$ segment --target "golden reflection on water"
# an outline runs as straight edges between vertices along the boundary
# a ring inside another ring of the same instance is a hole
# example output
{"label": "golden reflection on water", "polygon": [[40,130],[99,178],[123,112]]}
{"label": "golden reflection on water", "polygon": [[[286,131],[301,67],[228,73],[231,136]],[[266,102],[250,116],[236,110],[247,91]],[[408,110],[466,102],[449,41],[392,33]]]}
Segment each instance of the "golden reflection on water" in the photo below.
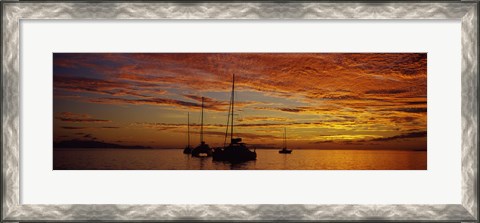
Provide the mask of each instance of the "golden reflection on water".
{"label": "golden reflection on water", "polygon": [[111,170],[224,170],[228,169],[251,170],[427,170],[427,151],[359,150],[294,150],[292,154],[279,154],[277,150],[257,150],[257,160],[238,164],[231,164],[223,162],[215,162],[210,158],[196,158],[183,154],[182,150],[170,149],[163,150],[133,149],[54,149],[53,154],[53,170],[91,170],[96,169]]}

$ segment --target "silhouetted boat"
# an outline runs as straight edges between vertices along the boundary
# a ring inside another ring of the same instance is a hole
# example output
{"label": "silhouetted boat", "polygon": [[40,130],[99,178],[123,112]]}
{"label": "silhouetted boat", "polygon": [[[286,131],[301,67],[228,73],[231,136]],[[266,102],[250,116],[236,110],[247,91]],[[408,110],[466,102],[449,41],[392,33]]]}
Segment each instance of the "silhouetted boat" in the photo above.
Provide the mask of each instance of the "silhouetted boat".
{"label": "silhouetted boat", "polygon": [[[241,138],[233,138],[234,130],[234,97],[235,75],[233,75],[232,84],[232,89],[230,102],[229,111],[227,118],[227,126],[226,130],[225,135],[224,147],[220,148],[216,148],[213,153],[213,161],[227,161],[231,163],[237,163],[244,162],[252,160],[256,160],[256,154],[255,150],[251,151],[245,143],[243,143]],[[227,147],[226,142],[228,135],[228,129],[230,126],[230,143]]]}
{"label": "silhouetted boat", "polygon": [[190,145],[190,139],[189,122],[189,113],[187,113],[187,146],[184,148],[183,153],[186,154],[191,154],[193,148]]}
{"label": "silhouetted boat", "polygon": [[195,157],[207,157],[212,156],[212,149],[208,146],[203,139],[203,119],[204,101],[204,97],[202,97],[201,119],[200,141],[200,144],[191,151],[191,155]]}
{"label": "silhouetted boat", "polygon": [[278,151],[280,152],[278,153],[285,154],[291,154],[292,152],[292,150],[291,149],[287,149],[286,133],[286,128],[284,128],[284,144],[282,149]]}

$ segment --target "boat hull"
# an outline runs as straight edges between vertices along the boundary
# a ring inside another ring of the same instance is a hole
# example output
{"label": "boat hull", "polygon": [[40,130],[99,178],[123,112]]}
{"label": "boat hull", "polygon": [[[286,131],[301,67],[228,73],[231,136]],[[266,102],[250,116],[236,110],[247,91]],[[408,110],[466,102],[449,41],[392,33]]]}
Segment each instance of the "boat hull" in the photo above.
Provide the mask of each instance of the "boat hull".
{"label": "boat hull", "polygon": [[212,149],[206,144],[202,144],[198,146],[191,151],[191,155],[194,157],[209,157],[213,155]]}
{"label": "boat hull", "polygon": [[226,161],[232,163],[239,163],[254,160],[256,160],[257,155],[255,151],[252,151],[247,148],[248,147],[235,145],[231,145],[228,147],[219,149],[215,149],[213,153],[213,160],[216,161]]}
{"label": "boat hull", "polygon": [[280,150],[279,153],[282,154],[290,154],[293,152],[291,150],[285,151]]}
{"label": "boat hull", "polygon": [[186,147],[183,151],[184,154],[191,154],[192,150],[192,148],[190,147]]}

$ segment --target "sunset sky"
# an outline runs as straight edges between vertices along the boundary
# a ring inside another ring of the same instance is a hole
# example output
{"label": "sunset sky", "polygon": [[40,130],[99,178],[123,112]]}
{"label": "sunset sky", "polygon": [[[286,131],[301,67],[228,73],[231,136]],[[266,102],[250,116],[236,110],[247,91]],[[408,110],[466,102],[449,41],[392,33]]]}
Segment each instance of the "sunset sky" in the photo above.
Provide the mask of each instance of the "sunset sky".
{"label": "sunset sky", "polygon": [[201,96],[205,97],[204,140],[212,146],[223,146],[230,97],[232,74],[236,77],[235,135],[258,148],[280,148],[282,144],[283,128],[287,129],[288,147],[292,149],[400,149],[427,150],[427,53],[421,53],[107,53],[53,53],[54,142],[76,139],[100,141],[124,145],[139,145],[160,148],[184,148],[187,142],[187,112],[190,112],[191,146],[199,144],[199,133]]}

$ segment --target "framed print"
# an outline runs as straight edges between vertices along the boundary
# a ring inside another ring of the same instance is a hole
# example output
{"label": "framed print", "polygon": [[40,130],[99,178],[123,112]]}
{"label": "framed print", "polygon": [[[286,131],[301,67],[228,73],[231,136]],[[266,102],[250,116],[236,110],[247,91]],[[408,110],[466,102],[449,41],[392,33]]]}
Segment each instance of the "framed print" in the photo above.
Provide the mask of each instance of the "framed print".
{"label": "framed print", "polygon": [[4,188],[2,198],[2,221],[128,221],[222,220],[253,221],[437,221],[478,222],[478,98],[478,2],[449,1],[444,2],[374,3],[362,2],[340,3],[314,2],[291,3],[269,2],[178,3],[90,2],[2,2],[2,177]]}

